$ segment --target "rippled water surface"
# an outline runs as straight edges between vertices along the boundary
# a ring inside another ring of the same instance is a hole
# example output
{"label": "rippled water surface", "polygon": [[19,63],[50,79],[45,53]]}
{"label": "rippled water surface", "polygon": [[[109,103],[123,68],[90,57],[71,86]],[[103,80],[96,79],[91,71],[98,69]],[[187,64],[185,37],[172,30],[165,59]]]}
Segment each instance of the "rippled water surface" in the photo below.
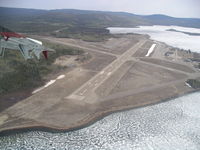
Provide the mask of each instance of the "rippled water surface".
{"label": "rippled water surface", "polygon": [[63,133],[32,132],[12,135],[13,136],[0,137],[0,149],[18,149],[20,150],[24,149],[47,150],[56,149],[61,150],[65,149],[74,150],[91,150],[96,149],[107,150],[111,149],[118,150],[127,150],[131,149],[140,150],[178,150],[176,149],[185,150],[200,150],[200,92],[199,92],[169,101],[161,104],[117,113],[110,115],[86,128],[71,132]]}
{"label": "rippled water surface", "polygon": [[[186,34],[181,32],[185,32],[194,33],[200,34],[200,29],[193,28],[189,28],[177,26],[161,26],[156,25],[152,26],[141,26],[137,28],[120,28],[112,27],[107,29],[109,29],[111,33],[132,33],[147,34],[151,36],[151,39],[163,42],[172,46],[188,50],[189,49],[192,51],[200,53],[200,36],[195,36]],[[182,31],[180,32],[168,31],[168,30],[173,29],[179,31]]]}

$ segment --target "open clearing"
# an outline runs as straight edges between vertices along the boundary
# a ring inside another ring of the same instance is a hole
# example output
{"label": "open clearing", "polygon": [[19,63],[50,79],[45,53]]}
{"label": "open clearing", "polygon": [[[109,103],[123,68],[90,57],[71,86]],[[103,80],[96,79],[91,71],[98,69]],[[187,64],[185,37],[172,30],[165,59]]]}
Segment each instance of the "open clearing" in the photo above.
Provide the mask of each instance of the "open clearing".
{"label": "open clearing", "polygon": [[[139,107],[160,102],[164,100],[190,92],[195,90],[185,85],[185,80],[192,78],[194,79],[200,76],[199,70],[195,68],[196,62],[188,61],[189,62],[184,61],[186,57],[183,58],[179,56],[177,59],[175,55],[166,56],[165,53],[169,51],[169,47],[161,43],[150,40],[147,36],[132,34],[134,35],[117,35],[117,37],[104,42],[84,42],[80,40],[60,38],[44,37],[40,37],[41,39],[56,43],[67,45],[83,49],[93,57],[85,63],[78,65],[70,71],[62,72],[59,79],[52,84],[28,98],[21,101],[5,110],[0,113],[0,132],[16,129],[26,128],[43,127],[60,130],[67,130],[77,128],[87,124],[95,120],[100,117],[112,112],[129,108]],[[145,57],[148,51],[153,44],[157,44],[152,54],[147,57]],[[65,64],[64,60],[55,63],[60,63]]]}
{"label": "open clearing", "polygon": [[131,66],[131,67],[123,77],[112,91],[112,93],[115,93],[132,89],[135,90],[139,89],[140,88],[148,87],[150,88],[153,86],[161,84],[167,82],[174,81],[177,79],[182,79],[186,77],[186,75],[170,71],[170,70],[165,69],[153,66],[140,63],[138,63]]}

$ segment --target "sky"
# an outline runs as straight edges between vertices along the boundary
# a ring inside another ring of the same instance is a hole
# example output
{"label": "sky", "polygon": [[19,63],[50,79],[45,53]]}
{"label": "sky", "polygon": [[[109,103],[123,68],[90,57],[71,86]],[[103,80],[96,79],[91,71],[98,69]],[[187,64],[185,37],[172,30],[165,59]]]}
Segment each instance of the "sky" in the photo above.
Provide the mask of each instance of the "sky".
{"label": "sky", "polygon": [[128,12],[136,14],[146,15],[155,14],[163,14],[175,17],[188,18],[200,18],[200,0],[0,0],[0,6],[3,7],[10,7],[25,8],[46,9],[75,9],[92,10],[113,11]]}

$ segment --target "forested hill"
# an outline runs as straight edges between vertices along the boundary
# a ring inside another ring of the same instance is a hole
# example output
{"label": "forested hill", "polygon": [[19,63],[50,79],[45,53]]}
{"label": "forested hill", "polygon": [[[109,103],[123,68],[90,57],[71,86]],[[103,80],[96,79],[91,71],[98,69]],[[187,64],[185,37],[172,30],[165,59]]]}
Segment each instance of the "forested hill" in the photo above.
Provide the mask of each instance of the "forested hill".
{"label": "forested hill", "polygon": [[4,26],[12,30],[19,32],[44,32],[55,31],[59,29],[68,27],[95,28],[102,28],[111,26],[120,27],[134,27],[140,25],[177,25],[181,26],[190,27],[200,28],[200,19],[190,18],[175,18],[163,15],[153,15],[145,16],[122,12],[115,12],[95,11],[77,10],[69,9],[47,10],[28,9],[20,8],[10,8],[0,7],[0,25]]}

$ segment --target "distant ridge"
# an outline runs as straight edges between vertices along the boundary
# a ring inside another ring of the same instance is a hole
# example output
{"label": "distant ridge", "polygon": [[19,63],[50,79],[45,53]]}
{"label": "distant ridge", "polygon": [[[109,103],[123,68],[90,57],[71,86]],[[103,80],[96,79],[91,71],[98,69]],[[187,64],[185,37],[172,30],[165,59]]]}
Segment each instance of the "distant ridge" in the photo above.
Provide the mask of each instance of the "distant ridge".
{"label": "distant ridge", "polygon": [[176,18],[164,15],[159,14],[151,15],[138,15],[125,12],[119,12],[97,11],[84,10],[68,9],[62,9],[48,10],[34,9],[18,8],[14,8],[0,7],[0,23],[1,25],[9,28],[18,32],[46,32],[66,27],[78,26],[83,27],[92,27],[103,28],[112,26],[113,27],[133,27],[141,25],[174,25],[186,27],[200,28],[200,19],[194,18]]}

